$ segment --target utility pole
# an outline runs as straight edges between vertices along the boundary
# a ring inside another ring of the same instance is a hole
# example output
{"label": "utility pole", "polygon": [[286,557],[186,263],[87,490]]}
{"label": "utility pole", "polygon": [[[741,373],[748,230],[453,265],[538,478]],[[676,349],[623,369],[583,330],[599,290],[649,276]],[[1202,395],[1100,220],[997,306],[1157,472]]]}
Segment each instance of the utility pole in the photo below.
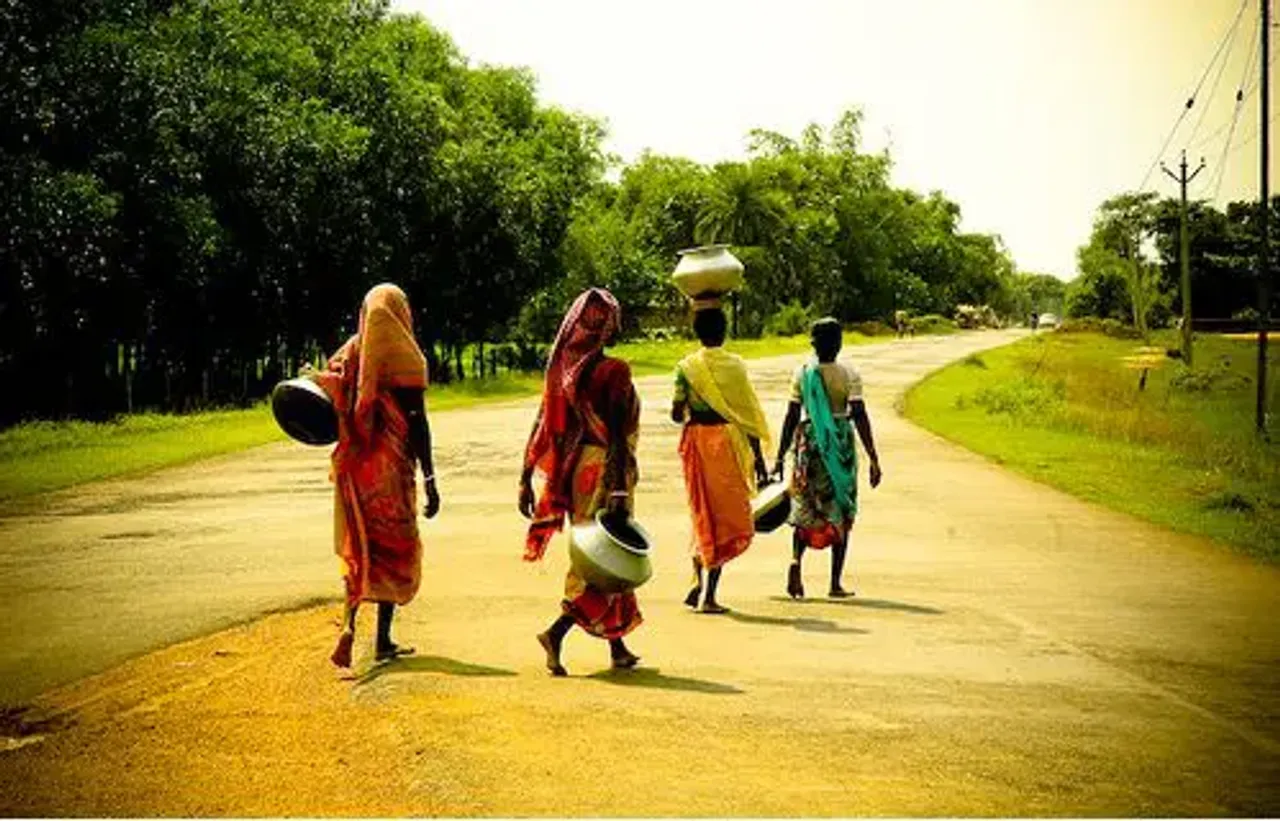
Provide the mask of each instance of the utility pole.
{"label": "utility pole", "polygon": [[1180,244],[1182,322],[1182,357],[1188,368],[1193,365],[1191,290],[1188,229],[1187,224],[1187,186],[1206,166],[1202,157],[1199,166],[1188,177],[1188,168],[1185,149],[1182,151],[1180,173],[1176,175],[1162,163],[1161,167],[1164,173],[1180,184],[1180,221],[1179,226]]}
{"label": "utility pole", "polygon": [[1256,427],[1259,434],[1266,435],[1268,331],[1270,320],[1269,222],[1270,216],[1269,173],[1269,88],[1270,15],[1270,0],[1261,0],[1260,42],[1261,60],[1260,97],[1261,112],[1260,157],[1260,246],[1258,254],[1258,301],[1259,326],[1258,331]]}

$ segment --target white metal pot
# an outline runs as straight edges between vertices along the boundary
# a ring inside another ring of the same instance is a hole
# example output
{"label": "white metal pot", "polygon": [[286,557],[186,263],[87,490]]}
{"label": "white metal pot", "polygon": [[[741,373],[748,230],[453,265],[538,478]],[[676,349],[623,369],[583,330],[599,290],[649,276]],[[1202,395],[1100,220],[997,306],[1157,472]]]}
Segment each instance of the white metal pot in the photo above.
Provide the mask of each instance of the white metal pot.
{"label": "white metal pot", "polygon": [[728,249],[729,245],[717,244],[679,251],[680,258],[672,277],[676,287],[689,299],[714,297],[742,288],[744,266]]}
{"label": "white metal pot", "polygon": [[605,593],[619,593],[634,589],[644,584],[652,575],[649,535],[634,520],[628,519],[623,525],[607,524],[603,511],[597,514],[594,521],[571,528],[569,549],[571,565],[585,581]]}

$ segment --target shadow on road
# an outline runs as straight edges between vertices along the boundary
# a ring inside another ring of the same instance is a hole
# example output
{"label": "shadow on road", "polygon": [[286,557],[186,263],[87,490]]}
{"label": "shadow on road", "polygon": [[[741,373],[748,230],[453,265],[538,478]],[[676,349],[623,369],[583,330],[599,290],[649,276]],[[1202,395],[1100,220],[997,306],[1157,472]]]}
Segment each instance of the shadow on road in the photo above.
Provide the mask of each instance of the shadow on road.
{"label": "shadow on road", "polygon": [[356,677],[356,685],[368,684],[385,675],[412,673],[436,673],[454,676],[481,677],[506,677],[518,675],[515,671],[464,662],[442,657],[430,656],[411,656],[377,664],[372,668]]}
{"label": "shadow on road", "polygon": [[727,614],[730,619],[741,623],[791,627],[797,630],[808,632],[847,634],[866,634],[870,631],[861,628],[841,626],[830,620],[799,617],[778,617],[750,614],[737,611],[732,611]]}
{"label": "shadow on road", "polygon": [[903,612],[924,615],[942,615],[946,611],[929,606],[913,604],[888,600],[854,597],[843,599],[832,599],[824,597],[793,599],[783,596],[771,596],[769,600],[801,605],[824,604]]}
{"label": "shadow on road", "polygon": [[697,679],[663,675],[659,670],[651,668],[637,668],[629,670],[610,670],[589,674],[587,678],[612,684],[631,687],[642,687],[714,694],[741,694],[745,691],[731,685]]}

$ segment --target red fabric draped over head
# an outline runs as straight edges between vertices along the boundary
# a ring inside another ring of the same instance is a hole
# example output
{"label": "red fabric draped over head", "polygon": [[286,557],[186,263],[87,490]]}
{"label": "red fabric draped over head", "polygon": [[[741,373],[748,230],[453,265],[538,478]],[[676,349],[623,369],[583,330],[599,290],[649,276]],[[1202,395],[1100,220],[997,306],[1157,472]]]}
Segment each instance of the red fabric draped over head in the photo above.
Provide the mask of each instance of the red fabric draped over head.
{"label": "red fabric draped over head", "polygon": [[[551,518],[561,522],[571,503],[567,490],[566,474],[572,469],[572,456],[581,443],[583,423],[578,409],[580,381],[584,369],[620,329],[621,313],[617,300],[606,289],[592,288],[581,294],[566,313],[549,355],[539,420],[526,449],[525,468],[539,472],[545,481],[536,506],[535,525]],[[542,558],[526,555],[528,559]]]}

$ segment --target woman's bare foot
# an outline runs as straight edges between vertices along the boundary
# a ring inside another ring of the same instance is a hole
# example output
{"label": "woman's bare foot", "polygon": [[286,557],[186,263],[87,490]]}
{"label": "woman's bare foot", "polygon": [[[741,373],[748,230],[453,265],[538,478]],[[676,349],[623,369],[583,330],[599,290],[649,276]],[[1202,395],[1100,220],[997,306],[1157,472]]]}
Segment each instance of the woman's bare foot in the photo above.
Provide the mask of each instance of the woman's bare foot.
{"label": "woman's bare foot", "polygon": [[706,614],[725,614],[729,612],[729,608],[725,607],[717,602],[709,599],[703,603],[700,612]]}
{"label": "woman's bare foot", "polygon": [[702,592],[702,588],[700,584],[690,589],[684,600],[685,607],[696,609]]}
{"label": "woman's bare foot", "polygon": [[855,596],[854,591],[847,591],[837,584],[829,590],[828,597],[833,598],[846,598]]}
{"label": "woman's bare foot", "polygon": [[331,662],[336,666],[340,668],[350,668],[352,660],[352,654],[354,638],[354,634],[349,631],[344,631],[340,636],[336,646],[331,656]]}
{"label": "woman's bare foot", "polygon": [[638,656],[633,653],[620,640],[615,643],[611,643],[611,648],[612,666],[616,669],[629,669],[635,667],[640,660]]}
{"label": "woman's bare foot", "polygon": [[552,638],[549,633],[544,632],[537,635],[537,639],[546,653],[546,665],[551,675],[559,677],[568,676],[567,671],[560,662],[560,642]]}
{"label": "woman's bare foot", "polygon": [[788,573],[787,590],[788,595],[795,599],[800,599],[805,597],[800,565],[794,563],[790,565]]}
{"label": "woman's bare foot", "polygon": [[376,648],[375,660],[381,662],[404,656],[415,655],[416,649],[412,647],[396,645],[393,642]]}

